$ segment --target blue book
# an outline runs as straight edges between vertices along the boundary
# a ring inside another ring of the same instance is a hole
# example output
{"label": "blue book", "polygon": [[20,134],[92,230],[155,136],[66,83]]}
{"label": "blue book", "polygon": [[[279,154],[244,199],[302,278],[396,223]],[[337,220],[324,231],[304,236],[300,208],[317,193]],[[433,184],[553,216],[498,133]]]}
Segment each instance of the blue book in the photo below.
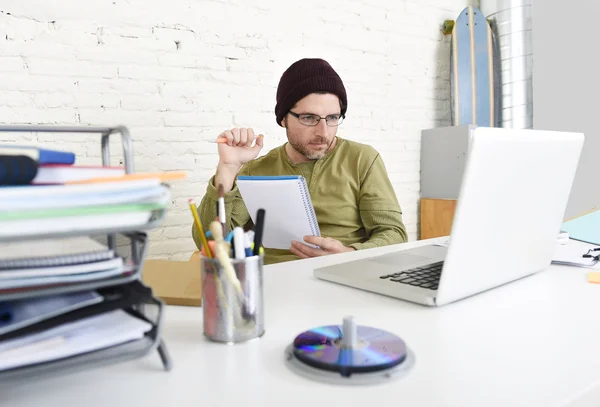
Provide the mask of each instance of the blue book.
{"label": "blue book", "polygon": [[40,148],[33,146],[0,144],[0,155],[22,155],[29,156],[39,164],[65,164],[67,165],[74,164],[75,160],[75,154],[71,152],[62,151],[50,149]]}

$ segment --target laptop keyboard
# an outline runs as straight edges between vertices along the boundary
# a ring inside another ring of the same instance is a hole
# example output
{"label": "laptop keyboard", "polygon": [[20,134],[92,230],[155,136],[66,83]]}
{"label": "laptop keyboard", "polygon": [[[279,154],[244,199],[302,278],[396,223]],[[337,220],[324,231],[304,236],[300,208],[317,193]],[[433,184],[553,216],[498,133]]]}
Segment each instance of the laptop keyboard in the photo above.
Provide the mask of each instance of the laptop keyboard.
{"label": "laptop keyboard", "polygon": [[433,290],[437,290],[443,264],[443,261],[424,266],[412,268],[398,273],[383,275],[379,277],[382,279],[386,279],[393,283],[398,283],[407,284]]}

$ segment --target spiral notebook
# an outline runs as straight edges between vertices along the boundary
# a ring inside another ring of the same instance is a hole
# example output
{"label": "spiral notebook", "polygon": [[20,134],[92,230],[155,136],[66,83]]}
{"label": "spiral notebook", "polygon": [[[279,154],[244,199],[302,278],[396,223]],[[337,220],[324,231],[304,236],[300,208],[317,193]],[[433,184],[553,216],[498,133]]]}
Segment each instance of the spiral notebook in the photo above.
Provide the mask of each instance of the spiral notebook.
{"label": "spiral notebook", "polygon": [[253,221],[256,222],[256,212],[261,208],[265,210],[265,220],[263,236],[263,246],[266,248],[286,250],[290,248],[292,240],[303,242],[303,237],[309,235],[320,236],[320,230],[305,178],[301,176],[238,176],[237,183],[240,193]]}

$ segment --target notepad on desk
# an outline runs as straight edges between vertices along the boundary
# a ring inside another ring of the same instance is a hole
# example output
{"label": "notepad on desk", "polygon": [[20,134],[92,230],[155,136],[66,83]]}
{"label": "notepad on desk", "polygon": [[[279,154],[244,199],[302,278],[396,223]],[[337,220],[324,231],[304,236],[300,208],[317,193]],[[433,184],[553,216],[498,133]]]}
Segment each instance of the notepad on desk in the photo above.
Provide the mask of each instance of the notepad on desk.
{"label": "notepad on desk", "polygon": [[304,236],[320,236],[320,230],[305,178],[301,176],[238,176],[237,185],[243,200],[254,223],[258,209],[265,209],[265,220],[263,236],[263,246],[267,248],[288,250],[293,239],[308,245],[313,246],[303,241]]}

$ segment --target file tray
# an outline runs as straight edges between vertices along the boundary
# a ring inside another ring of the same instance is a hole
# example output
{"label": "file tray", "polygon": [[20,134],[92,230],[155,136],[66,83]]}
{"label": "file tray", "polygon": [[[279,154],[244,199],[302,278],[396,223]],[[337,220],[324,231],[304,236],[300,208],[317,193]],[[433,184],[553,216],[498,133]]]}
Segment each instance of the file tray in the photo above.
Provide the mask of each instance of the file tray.
{"label": "file tray", "polygon": [[33,286],[26,289],[6,291],[0,290],[0,302],[19,299],[32,298],[42,296],[84,291],[95,290],[102,288],[124,284],[136,280],[141,280],[141,272],[143,268],[147,246],[147,242],[148,238],[145,232],[122,233],[123,235],[130,239],[132,249],[131,254],[133,264],[125,266],[129,273],[120,276],[79,283],[54,285],[55,286],[39,287]]}
{"label": "file tray", "polygon": [[159,353],[163,366],[166,371],[171,370],[171,360],[161,339],[160,329],[163,317],[163,311],[164,303],[158,299],[152,298],[147,304],[143,304],[142,310],[138,310],[144,317],[144,319],[152,324],[153,328],[145,334],[143,338],[107,348],[46,362],[2,371],[0,373],[0,387],[14,385],[17,381],[21,382],[25,379],[38,378],[67,374],[72,374],[77,372],[114,364],[130,361],[143,357],[156,349]]}
{"label": "file tray", "polygon": [[[81,291],[96,290],[131,283],[138,279],[143,288],[141,275],[145,257],[148,237],[144,230],[155,228],[165,218],[166,208],[150,209],[148,219],[145,224],[141,221],[131,226],[121,225],[117,227],[110,227],[100,225],[96,228],[80,228],[53,230],[44,230],[36,234],[15,232],[1,234],[0,241],[12,242],[17,241],[90,235],[106,235],[108,248],[118,254],[116,238],[119,233],[130,239],[131,261],[127,261],[128,273],[115,277],[82,283],[64,284],[0,292],[0,301]],[[151,329],[140,339],[107,348],[37,364],[0,371],[0,385],[16,381],[49,374],[54,375],[64,372],[78,371],[98,366],[140,358],[155,350],[158,352],[165,370],[171,370],[171,360],[161,336],[163,302],[155,297],[150,289],[148,298],[140,305],[120,309],[129,309],[131,313],[137,311],[141,317],[151,324]],[[0,125],[0,132],[25,132],[41,134],[46,133],[66,133],[75,134],[96,133],[101,136],[101,153],[103,166],[110,166],[109,137],[120,133],[122,144],[125,171],[128,175],[134,173],[133,149],[131,135],[125,126],[107,127],[12,125]]]}

